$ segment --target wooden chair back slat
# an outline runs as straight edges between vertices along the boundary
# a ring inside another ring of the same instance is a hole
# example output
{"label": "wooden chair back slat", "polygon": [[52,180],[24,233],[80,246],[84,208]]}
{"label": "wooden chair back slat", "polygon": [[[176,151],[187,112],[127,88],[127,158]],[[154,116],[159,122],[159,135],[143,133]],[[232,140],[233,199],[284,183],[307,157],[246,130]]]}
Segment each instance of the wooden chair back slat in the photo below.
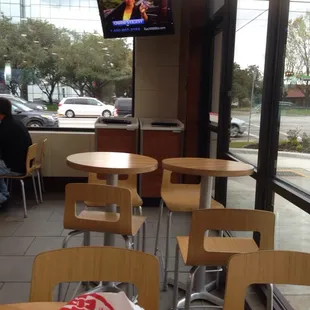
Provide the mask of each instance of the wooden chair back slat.
{"label": "wooden chair back slat", "polygon": [[[124,235],[128,235],[132,234],[132,214],[131,193],[129,189],[106,185],[83,183],[78,183],[76,184],[70,184],[66,185],[65,198],[64,227],[68,229],[77,229],[91,231],[101,231]],[[116,204],[120,209],[118,221],[106,221],[91,219],[91,220],[80,218],[76,213],[76,201],[91,201],[99,205]]]}
{"label": "wooden chair back slat", "polygon": [[256,232],[260,233],[260,241],[259,248],[262,250],[274,250],[274,241],[275,217],[274,213],[270,212],[254,210],[226,209],[205,209],[203,210],[198,210],[193,212],[192,215],[191,227],[189,239],[188,264],[197,265],[197,259],[206,263],[210,262],[214,263],[214,258],[218,255],[216,252],[206,251],[204,247],[204,239],[206,231],[214,230],[241,231]]}
{"label": "wooden chair back slat", "polygon": [[53,290],[58,283],[69,282],[92,281],[101,281],[131,283],[135,285],[138,290],[138,302],[140,306],[146,310],[159,310],[159,295],[160,291],[159,284],[159,263],[157,258],[152,255],[137,251],[110,247],[80,247],[78,248],[70,248],[41,253],[35,259],[33,267],[30,297],[30,302],[45,302],[52,301]]}
{"label": "wooden chair back slat", "polygon": [[234,255],[229,262],[224,305],[224,310],[238,310],[243,309],[246,295],[247,287],[253,284],[282,284],[295,285],[310,286],[310,254],[308,253],[281,251],[257,251],[259,252]]}
{"label": "wooden chair back slat", "polygon": [[41,168],[42,165],[44,160],[46,146],[47,140],[47,138],[43,139],[45,140],[40,140],[37,144],[37,151],[36,164],[37,168]]}
{"label": "wooden chair back slat", "polygon": [[26,159],[26,174],[29,175],[36,170],[36,162],[35,162],[37,157],[38,145],[35,143],[30,146],[29,146]]}

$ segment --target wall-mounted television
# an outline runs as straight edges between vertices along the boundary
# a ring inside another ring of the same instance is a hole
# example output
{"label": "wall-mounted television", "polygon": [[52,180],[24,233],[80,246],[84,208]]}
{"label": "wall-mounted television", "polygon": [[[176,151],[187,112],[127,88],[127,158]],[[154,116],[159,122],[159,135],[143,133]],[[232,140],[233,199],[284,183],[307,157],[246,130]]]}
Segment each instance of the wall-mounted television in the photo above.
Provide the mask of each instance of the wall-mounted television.
{"label": "wall-mounted television", "polygon": [[159,35],[174,34],[174,26],[172,14],[171,0],[155,0],[151,1],[147,0],[97,0],[105,38],[133,37],[144,36]]}

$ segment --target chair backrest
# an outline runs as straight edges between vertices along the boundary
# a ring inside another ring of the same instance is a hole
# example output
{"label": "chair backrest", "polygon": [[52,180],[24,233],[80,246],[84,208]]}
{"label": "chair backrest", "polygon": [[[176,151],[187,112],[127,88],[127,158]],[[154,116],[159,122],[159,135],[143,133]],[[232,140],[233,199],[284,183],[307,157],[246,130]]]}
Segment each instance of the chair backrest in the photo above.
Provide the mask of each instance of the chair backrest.
{"label": "chair backrest", "polygon": [[30,146],[29,146],[26,159],[26,174],[29,175],[36,169],[35,163],[37,156],[37,149],[38,151],[37,144],[35,143]]}
{"label": "chair backrest", "polygon": [[36,165],[40,167],[42,166],[44,160],[46,144],[47,140],[47,138],[43,139],[45,140],[40,140],[37,144],[37,150],[38,148],[36,160]]}
{"label": "chair backrest", "polygon": [[163,172],[161,188],[161,192],[162,191],[168,190],[174,187],[178,187],[180,186],[185,187],[189,186],[190,187],[195,187],[193,186],[200,187],[200,184],[192,184],[176,183],[172,183],[171,180],[172,175],[172,171],[171,171],[164,169]]}
{"label": "chair backrest", "polygon": [[247,287],[253,284],[265,284],[269,283],[274,284],[282,284],[295,285],[310,286],[310,254],[308,253],[280,251],[257,251],[259,252],[235,255],[229,261],[225,295],[224,310],[237,310],[244,309],[244,305],[246,294]]}
{"label": "chair backrest", "polygon": [[[137,175],[133,174],[129,174],[131,175],[126,175],[128,176],[127,179],[121,180],[122,179],[118,180],[118,182],[119,186],[122,187],[133,189],[137,189]],[[88,183],[106,185],[106,180],[104,175],[99,175],[95,173],[89,173],[88,176]]]}
{"label": "chair backrest", "polygon": [[200,265],[203,263],[210,265],[218,265],[222,254],[223,264],[230,257],[224,252],[220,254],[216,252],[206,251],[204,247],[204,240],[205,232],[211,230],[243,231],[256,232],[260,233],[260,240],[259,249],[264,250],[274,250],[275,214],[271,212],[252,210],[230,209],[205,209],[194,211],[192,214],[191,227],[189,239],[188,264],[193,265]]}
{"label": "chair backrest", "polygon": [[[93,231],[101,231],[125,235],[129,235],[132,234],[132,214],[131,193],[129,189],[100,184],[79,183],[75,184],[69,184],[66,186],[65,197],[64,227],[68,229],[86,230]],[[80,218],[76,213],[76,201],[90,201],[103,205],[112,204],[116,204],[120,210],[118,218],[112,216],[110,220],[108,216],[105,221],[96,221],[96,219],[88,219]]]}
{"label": "chair backrest", "polygon": [[58,283],[69,282],[94,281],[100,281],[130,283],[134,284],[138,290],[138,302],[140,306],[146,310],[159,310],[159,296],[160,292],[159,283],[159,263],[157,258],[153,255],[131,250],[109,247],[80,247],[78,248],[70,248],[41,253],[35,258],[33,266],[30,299],[31,302],[45,302],[52,301],[53,290]]}

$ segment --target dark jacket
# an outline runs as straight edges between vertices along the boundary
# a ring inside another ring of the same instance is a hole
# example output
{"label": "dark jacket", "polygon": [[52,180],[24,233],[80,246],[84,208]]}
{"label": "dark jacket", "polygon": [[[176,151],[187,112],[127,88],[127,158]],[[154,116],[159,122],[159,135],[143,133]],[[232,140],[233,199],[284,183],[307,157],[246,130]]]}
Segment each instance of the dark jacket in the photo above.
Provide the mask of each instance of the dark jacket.
{"label": "dark jacket", "polygon": [[28,148],[32,144],[32,140],[30,136],[27,128],[20,121],[15,119],[11,116],[7,116],[0,122],[0,157],[4,162],[8,168],[10,168],[14,172],[25,174],[26,170],[26,160]]}

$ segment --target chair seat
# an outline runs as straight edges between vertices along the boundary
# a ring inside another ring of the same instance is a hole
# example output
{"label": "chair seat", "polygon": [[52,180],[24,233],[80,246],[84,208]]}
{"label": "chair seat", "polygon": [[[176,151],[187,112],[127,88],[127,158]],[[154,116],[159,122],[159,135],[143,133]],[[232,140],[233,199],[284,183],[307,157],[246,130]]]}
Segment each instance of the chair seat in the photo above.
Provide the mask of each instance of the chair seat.
{"label": "chair seat", "polygon": [[[255,252],[259,250],[259,249],[255,241],[251,238],[243,238],[205,237],[204,240],[204,248],[206,252],[206,257],[197,257],[193,260],[188,260],[189,236],[182,236],[180,237],[176,237],[180,250],[181,255],[185,265],[196,266],[217,266],[224,266],[228,264],[228,262],[232,255],[251,252]],[[210,259],[207,259],[209,255]]]}
{"label": "chair seat", "polygon": [[[115,223],[119,221],[120,215],[119,213],[108,212],[94,211],[90,211],[84,210],[76,217],[79,219],[91,221],[94,221],[94,229],[90,229],[90,231],[103,232],[107,232],[103,224],[107,222],[111,223]],[[132,216],[132,236],[135,236],[142,226],[146,220],[146,217],[142,216]],[[116,225],[115,231],[108,231],[109,233],[122,234],[122,233],[117,230],[117,226]],[[104,222],[100,225],[98,225],[98,222]]]}
{"label": "chair seat", "polygon": [[[167,207],[170,211],[175,212],[192,212],[199,209],[200,189],[200,185],[192,184],[171,184],[168,189],[162,191],[161,196]],[[212,199],[211,204],[211,208],[224,208],[222,204]]]}

